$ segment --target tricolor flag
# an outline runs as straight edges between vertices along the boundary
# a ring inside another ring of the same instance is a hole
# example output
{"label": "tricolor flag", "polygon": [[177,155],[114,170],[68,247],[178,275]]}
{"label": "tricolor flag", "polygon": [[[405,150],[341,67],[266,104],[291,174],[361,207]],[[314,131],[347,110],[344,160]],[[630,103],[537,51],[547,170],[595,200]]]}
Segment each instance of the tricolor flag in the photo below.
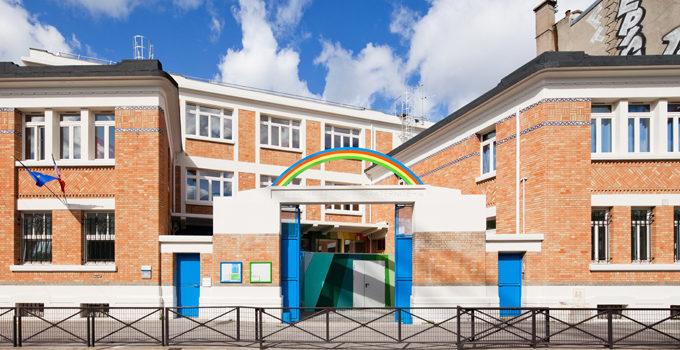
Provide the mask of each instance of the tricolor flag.
{"label": "tricolor flag", "polygon": [[65,194],[65,183],[61,178],[56,162],[54,159],[53,154],[52,157],[55,169],[55,172],[57,176],[56,180],[58,180],[61,189],[63,194]]}

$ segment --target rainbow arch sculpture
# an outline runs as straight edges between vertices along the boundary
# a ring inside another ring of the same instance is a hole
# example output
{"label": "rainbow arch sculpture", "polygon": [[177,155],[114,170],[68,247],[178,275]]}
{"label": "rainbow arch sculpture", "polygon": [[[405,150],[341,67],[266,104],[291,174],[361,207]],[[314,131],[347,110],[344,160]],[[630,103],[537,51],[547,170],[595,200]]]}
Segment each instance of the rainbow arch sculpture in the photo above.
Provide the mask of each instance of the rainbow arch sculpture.
{"label": "rainbow arch sculpture", "polygon": [[347,147],[340,147],[321,151],[308,156],[295,163],[283,172],[275,181],[271,186],[285,186],[302,173],[313,166],[333,160],[342,159],[351,159],[367,161],[383,167],[389,170],[404,181],[407,185],[422,185],[423,183],[417,175],[399,161],[385,154],[375,151],[363,148]]}

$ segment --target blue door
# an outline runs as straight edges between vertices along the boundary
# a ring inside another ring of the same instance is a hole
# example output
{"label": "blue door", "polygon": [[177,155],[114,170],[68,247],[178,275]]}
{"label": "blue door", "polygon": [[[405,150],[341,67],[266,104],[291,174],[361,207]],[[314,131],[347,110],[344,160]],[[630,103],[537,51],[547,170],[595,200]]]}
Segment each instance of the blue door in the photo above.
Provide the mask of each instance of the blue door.
{"label": "blue door", "polygon": [[[175,278],[177,298],[177,307],[198,307],[200,294],[200,254],[176,254],[176,269]],[[179,309],[179,314],[190,317],[198,317],[198,308],[191,308],[189,309]]]}
{"label": "blue door", "polygon": [[[412,219],[413,205],[395,205],[395,263],[396,267],[395,276],[395,307],[410,307],[410,301],[412,293],[412,258],[413,254],[412,233]],[[401,321],[405,324],[412,324],[412,317],[408,309],[401,313]],[[395,319],[400,315],[395,314]]]}
{"label": "blue door", "polygon": [[[498,293],[500,301],[500,307],[521,307],[521,298],[522,258],[523,254],[519,253],[505,254],[499,252],[498,259]],[[500,316],[516,316],[520,314],[520,310],[500,310]]]}
{"label": "blue door", "polygon": [[[293,218],[290,218],[290,211],[282,211],[281,234],[281,284],[284,308],[300,308],[300,302],[300,214],[299,207],[295,206]],[[282,316],[284,322],[297,322],[300,318],[300,309],[289,309],[283,311]]]}

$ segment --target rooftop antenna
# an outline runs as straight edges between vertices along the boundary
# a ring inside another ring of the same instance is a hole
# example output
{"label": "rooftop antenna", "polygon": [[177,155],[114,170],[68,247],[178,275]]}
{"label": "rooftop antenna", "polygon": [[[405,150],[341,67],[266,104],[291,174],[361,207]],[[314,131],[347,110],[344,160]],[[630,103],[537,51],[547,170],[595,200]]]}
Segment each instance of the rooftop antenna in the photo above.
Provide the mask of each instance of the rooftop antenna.
{"label": "rooftop antenna", "polygon": [[427,115],[425,113],[426,110],[425,105],[427,98],[424,94],[423,89],[424,84],[420,83],[415,87],[408,87],[404,93],[395,101],[395,115],[402,121],[402,129],[399,137],[402,142],[405,142],[414,136],[414,128],[417,126],[423,126],[428,119]]}
{"label": "rooftop antenna", "polygon": [[138,60],[149,59],[154,59],[153,45],[149,39],[142,35],[134,35],[134,59]]}

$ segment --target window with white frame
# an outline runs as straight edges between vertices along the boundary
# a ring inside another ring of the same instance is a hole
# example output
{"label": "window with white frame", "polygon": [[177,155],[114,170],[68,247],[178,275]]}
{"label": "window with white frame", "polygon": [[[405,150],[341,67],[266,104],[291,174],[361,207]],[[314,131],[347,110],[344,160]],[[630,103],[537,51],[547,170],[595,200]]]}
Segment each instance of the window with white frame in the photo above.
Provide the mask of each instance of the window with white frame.
{"label": "window with white frame", "polygon": [[260,144],[265,145],[291,149],[300,149],[300,121],[276,118],[264,115],[260,116]]}
{"label": "window with white frame", "polygon": [[676,207],[674,210],[674,259],[676,262],[680,261],[680,208]]}
{"label": "window with white frame", "polygon": [[591,110],[591,153],[605,153],[612,152],[612,129],[613,131],[612,125],[613,117],[611,105],[592,105]]}
{"label": "window with white frame", "polygon": [[[324,208],[328,211],[335,212],[343,214],[361,214],[360,204],[326,204]],[[325,181],[325,186],[351,186],[350,184],[338,183]]]}
{"label": "window with white frame", "polygon": [[651,143],[650,138],[651,133],[650,129],[651,125],[651,110],[649,104],[630,104],[628,107],[627,132],[628,142],[628,152],[650,152],[650,147]]}
{"label": "window with white frame", "polygon": [[667,107],[667,152],[676,152],[680,151],[680,103],[669,103]]}
{"label": "window with white frame", "polygon": [[60,116],[60,124],[59,122],[60,130],[60,159],[81,159],[81,118],[80,114],[64,114]]}
{"label": "window with white frame", "polygon": [[186,135],[190,135],[204,137],[212,139],[225,140],[233,140],[233,134],[232,130],[233,121],[232,117],[233,111],[230,109],[223,109],[187,104],[185,120]]}
{"label": "window with white frame", "polygon": [[495,172],[496,168],[496,132],[492,131],[481,135],[481,151],[482,157],[481,156],[482,165],[481,163],[482,175],[490,173]]}
{"label": "window with white frame", "polygon": [[96,114],[95,118],[95,159],[115,159],[115,118],[114,114]]}
{"label": "window with white frame", "polygon": [[115,217],[113,212],[92,212],[85,213],[84,224],[85,246],[84,258],[85,262],[115,262]]}
{"label": "window with white frame", "polygon": [[[260,175],[260,188],[263,188],[271,186],[275,181],[278,177],[276,176]],[[294,178],[289,184],[289,185],[298,186],[301,184],[301,180],[298,178]]]}
{"label": "window with white frame", "polygon": [[360,131],[355,129],[343,128],[338,127],[334,126],[325,126],[325,149],[328,149],[342,147],[359,147],[359,139]]}
{"label": "window with white frame", "polygon": [[45,119],[44,115],[26,115],[24,118],[24,159],[31,160],[45,160]]}
{"label": "window with white frame", "polygon": [[591,260],[594,262],[609,262],[609,226],[610,218],[608,209],[594,209],[591,210]]}
{"label": "window with white frame", "polygon": [[52,259],[52,215],[48,212],[38,212],[34,213],[22,213],[21,222],[21,262],[26,263],[37,262],[50,263]]}
{"label": "window with white frame", "polygon": [[651,235],[652,213],[651,209],[631,209],[631,257],[633,262],[647,262],[651,261]]}
{"label": "window with white frame", "polygon": [[186,199],[189,201],[197,201],[211,203],[214,197],[228,196],[232,196],[233,173],[229,172],[224,172],[188,169],[186,175]]}

